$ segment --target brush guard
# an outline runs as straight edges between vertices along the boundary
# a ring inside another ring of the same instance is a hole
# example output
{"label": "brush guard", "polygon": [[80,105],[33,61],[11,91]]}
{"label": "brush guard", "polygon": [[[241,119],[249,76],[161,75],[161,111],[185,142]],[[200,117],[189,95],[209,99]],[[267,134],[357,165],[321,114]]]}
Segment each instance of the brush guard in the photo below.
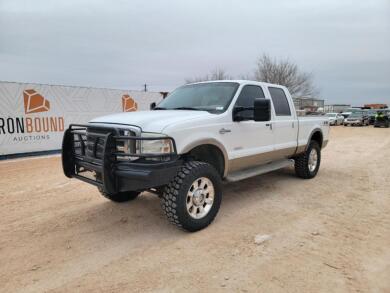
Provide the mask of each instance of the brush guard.
{"label": "brush guard", "polygon": [[[128,191],[140,191],[158,187],[165,185],[175,176],[179,168],[182,164],[178,157],[175,142],[173,138],[165,136],[157,137],[145,137],[137,136],[136,132],[121,128],[96,126],[92,124],[85,125],[81,124],[71,124],[64,134],[62,146],[62,163],[64,174],[70,178],[75,178],[96,186],[111,194]],[[158,154],[152,153],[143,153],[137,152],[137,148],[144,140],[162,140],[162,139],[171,141],[173,149],[172,153],[162,153]],[[124,141],[129,143],[131,152],[118,151],[118,146],[123,144]],[[123,131],[128,131],[132,135],[123,135]]]}

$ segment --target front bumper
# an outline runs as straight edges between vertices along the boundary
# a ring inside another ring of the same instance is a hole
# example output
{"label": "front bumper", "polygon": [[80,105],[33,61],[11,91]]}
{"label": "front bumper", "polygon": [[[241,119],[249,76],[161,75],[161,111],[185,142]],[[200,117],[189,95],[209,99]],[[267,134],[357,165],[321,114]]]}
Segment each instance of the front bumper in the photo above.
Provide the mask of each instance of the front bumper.
{"label": "front bumper", "polygon": [[[174,148],[174,152],[167,154],[147,154],[133,153],[130,154],[117,151],[117,145],[118,141],[130,141],[138,142],[144,140],[162,139],[160,138],[149,138],[137,136],[122,136],[118,128],[104,127],[97,127],[89,125],[79,125],[73,124],[64,133],[62,149],[62,162],[64,174],[70,178],[75,178],[102,188],[106,193],[113,193],[129,191],[140,191],[165,185],[171,181],[182,164],[182,162],[177,155],[175,143],[173,139],[169,137],[164,137],[164,139],[170,139]],[[93,132],[89,130],[93,128]],[[131,156],[132,160],[128,160]]]}
{"label": "front bumper", "polygon": [[361,125],[364,123],[361,121],[344,121],[344,125],[348,124],[349,125]]}

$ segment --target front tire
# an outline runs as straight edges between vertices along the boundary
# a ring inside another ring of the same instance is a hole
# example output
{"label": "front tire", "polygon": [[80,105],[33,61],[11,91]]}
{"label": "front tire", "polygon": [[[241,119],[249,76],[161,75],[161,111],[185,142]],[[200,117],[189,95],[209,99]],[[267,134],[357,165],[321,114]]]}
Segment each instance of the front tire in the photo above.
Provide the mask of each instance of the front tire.
{"label": "front tire", "polygon": [[125,192],[121,192],[110,194],[111,193],[106,193],[102,188],[98,187],[99,192],[106,198],[112,201],[120,203],[120,202],[124,202],[133,200],[137,198],[140,193],[141,192],[131,191]]}
{"label": "front tire", "polygon": [[295,158],[295,172],[298,177],[305,179],[309,179],[314,178],[317,174],[320,166],[321,158],[321,150],[319,144],[315,141],[311,141],[306,151],[302,154]]}
{"label": "front tire", "polygon": [[169,221],[173,224],[181,228],[191,232],[197,231],[207,227],[213,221],[219,210],[222,198],[221,181],[220,176],[213,166],[207,163],[195,161],[191,161],[184,164],[180,169],[175,177],[166,188],[161,199],[161,206]]}

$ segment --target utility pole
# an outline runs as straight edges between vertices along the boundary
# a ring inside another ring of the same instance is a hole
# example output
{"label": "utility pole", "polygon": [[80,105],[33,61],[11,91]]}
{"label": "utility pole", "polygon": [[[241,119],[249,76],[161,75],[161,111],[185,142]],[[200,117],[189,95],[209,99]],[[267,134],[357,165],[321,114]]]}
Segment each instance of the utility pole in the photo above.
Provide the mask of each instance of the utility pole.
{"label": "utility pole", "polygon": [[144,87],[144,91],[147,92],[147,84],[145,82]]}

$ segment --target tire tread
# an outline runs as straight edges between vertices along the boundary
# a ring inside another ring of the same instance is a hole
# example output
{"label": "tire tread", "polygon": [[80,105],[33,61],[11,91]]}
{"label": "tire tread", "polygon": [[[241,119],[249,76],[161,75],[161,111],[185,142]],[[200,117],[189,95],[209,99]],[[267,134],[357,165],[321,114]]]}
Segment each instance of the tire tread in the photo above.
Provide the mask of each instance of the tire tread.
{"label": "tire tread", "polygon": [[314,147],[318,148],[318,152],[319,160],[321,157],[319,144],[315,141],[314,140],[310,142],[310,144],[308,150],[303,153],[295,158],[295,171],[297,176],[304,179],[309,179],[313,178],[317,174],[320,162],[318,162],[317,173],[316,171],[313,177],[313,175],[310,171],[308,167],[309,153],[310,150]]}
{"label": "tire tread", "polygon": [[[180,221],[178,213],[178,201],[180,194],[180,189],[186,177],[197,170],[202,169],[207,170],[211,168],[214,173],[217,174],[217,171],[212,166],[207,163],[198,161],[188,161],[180,168],[177,174],[170,183],[166,186],[163,194],[161,199],[161,207],[169,221],[171,223],[182,230],[193,231],[199,230],[199,228],[192,228]],[[213,220],[215,216],[213,217],[209,217],[205,226],[209,225]]]}

